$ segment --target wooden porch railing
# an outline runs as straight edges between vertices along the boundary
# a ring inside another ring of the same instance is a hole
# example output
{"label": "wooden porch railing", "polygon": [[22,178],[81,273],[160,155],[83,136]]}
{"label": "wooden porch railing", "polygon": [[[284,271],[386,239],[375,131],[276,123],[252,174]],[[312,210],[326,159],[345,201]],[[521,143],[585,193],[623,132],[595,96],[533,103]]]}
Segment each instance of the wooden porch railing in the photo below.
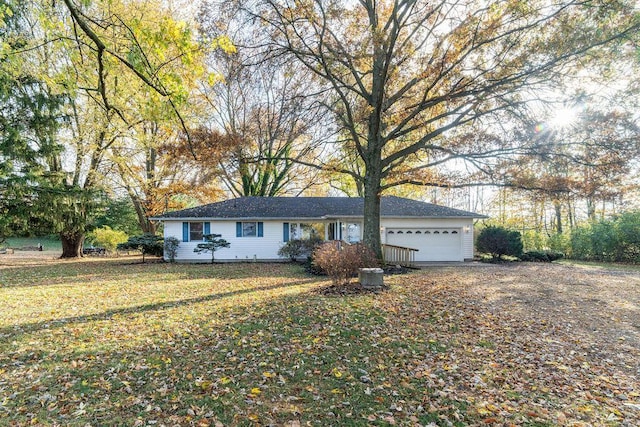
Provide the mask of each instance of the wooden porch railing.
{"label": "wooden porch railing", "polygon": [[[413,267],[415,263],[415,253],[419,251],[418,249],[386,244],[382,244],[383,262],[389,265],[400,265],[406,267]],[[351,245],[351,243],[341,240],[328,241],[338,248]]]}
{"label": "wooden porch railing", "polygon": [[410,267],[414,266],[415,260],[415,253],[419,251],[418,249],[404,247],[386,244],[382,244],[383,259],[385,264],[398,265],[406,267]]}

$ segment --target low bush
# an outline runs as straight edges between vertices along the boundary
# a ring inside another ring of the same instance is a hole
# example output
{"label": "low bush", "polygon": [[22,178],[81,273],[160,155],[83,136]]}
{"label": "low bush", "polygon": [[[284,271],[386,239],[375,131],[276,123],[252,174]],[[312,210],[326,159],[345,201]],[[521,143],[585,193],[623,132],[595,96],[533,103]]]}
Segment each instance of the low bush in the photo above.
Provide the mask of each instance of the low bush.
{"label": "low bush", "polygon": [[536,250],[532,251],[525,252],[520,256],[520,260],[526,262],[550,262],[548,257],[545,251]]}
{"label": "low bush", "polygon": [[175,261],[180,243],[180,240],[177,238],[172,236],[165,239],[164,244],[164,252],[169,261],[173,263]]}
{"label": "low bush", "polygon": [[520,261],[531,262],[551,262],[555,261],[564,257],[564,254],[561,252],[549,250],[540,250],[536,251],[530,251],[523,253],[520,257]]}
{"label": "low bush", "polygon": [[335,285],[348,284],[351,278],[356,276],[360,268],[377,267],[379,263],[373,251],[363,244],[356,244],[350,245],[332,242],[328,242],[319,246],[313,253],[313,260],[314,264],[327,274]]}
{"label": "low bush", "polygon": [[288,258],[293,261],[303,258],[309,258],[317,247],[323,243],[323,240],[316,236],[306,239],[292,239],[287,242],[279,249],[278,253],[279,257]]}
{"label": "low bush", "polygon": [[113,253],[116,249],[118,245],[127,241],[128,237],[125,232],[111,229],[108,225],[100,228],[95,229],[92,233],[93,241],[93,245],[105,248],[109,253]]}
{"label": "low bush", "polygon": [[311,255],[307,257],[305,261],[303,263],[304,268],[307,273],[317,276],[326,276],[327,274],[321,267],[317,265],[314,259],[314,254],[312,253]]}
{"label": "low bush", "polygon": [[557,251],[547,251],[547,255],[549,258],[550,262],[552,262],[561,259],[565,257],[565,255],[563,252]]}

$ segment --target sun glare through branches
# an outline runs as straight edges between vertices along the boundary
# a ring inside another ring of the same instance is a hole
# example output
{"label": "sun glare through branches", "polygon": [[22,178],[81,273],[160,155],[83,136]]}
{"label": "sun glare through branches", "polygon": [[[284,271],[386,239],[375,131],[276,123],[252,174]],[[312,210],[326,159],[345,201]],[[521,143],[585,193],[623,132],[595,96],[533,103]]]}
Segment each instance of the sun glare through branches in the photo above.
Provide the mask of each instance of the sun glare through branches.
{"label": "sun glare through branches", "polygon": [[576,122],[580,113],[581,109],[576,107],[563,107],[552,112],[552,113],[548,123],[550,127],[558,129],[559,128],[565,128],[570,126]]}

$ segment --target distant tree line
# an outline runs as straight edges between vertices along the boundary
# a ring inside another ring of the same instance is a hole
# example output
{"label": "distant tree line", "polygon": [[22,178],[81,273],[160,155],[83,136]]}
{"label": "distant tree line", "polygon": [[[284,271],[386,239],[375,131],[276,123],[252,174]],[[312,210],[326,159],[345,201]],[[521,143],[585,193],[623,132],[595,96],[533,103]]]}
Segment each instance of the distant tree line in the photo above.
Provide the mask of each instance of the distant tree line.
{"label": "distant tree line", "polygon": [[601,219],[586,223],[571,230],[563,240],[557,239],[551,239],[545,244],[528,245],[523,243],[522,235],[519,231],[511,230],[500,226],[490,225],[480,229],[475,241],[478,252],[490,254],[495,261],[505,256],[515,257],[525,261],[552,261],[564,257],[577,260],[608,262],[633,263],[640,263],[640,211],[629,211],[608,219]]}

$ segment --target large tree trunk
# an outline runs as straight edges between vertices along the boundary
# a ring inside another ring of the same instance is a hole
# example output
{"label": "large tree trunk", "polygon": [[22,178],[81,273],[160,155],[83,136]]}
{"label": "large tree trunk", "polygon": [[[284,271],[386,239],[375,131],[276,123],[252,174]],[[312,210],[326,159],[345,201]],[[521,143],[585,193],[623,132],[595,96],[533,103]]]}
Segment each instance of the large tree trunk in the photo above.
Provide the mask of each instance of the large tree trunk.
{"label": "large tree trunk", "polygon": [[146,212],[143,206],[143,203],[137,196],[134,192],[128,189],[129,195],[135,210],[139,225],[141,229],[144,234],[155,234],[157,229],[156,224],[149,220],[146,215]]}
{"label": "large tree trunk", "polygon": [[62,253],[61,258],[77,258],[82,256],[82,248],[85,237],[84,233],[80,232],[61,232],[60,235],[62,247],[63,252]]}
{"label": "large tree trunk", "polygon": [[155,235],[157,231],[157,224],[147,219],[147,226],[145,232],[146,233]]}
{"label": "large tree trunk", "polygon": [[[379,260],[383,260],[380,231],[380,217],[381,189],[383,173],[382,157],[384,125],[382,117],[383,105],[385,92],[384,87],[388,70],[385,66],[385,53],[379,41],[375,41],[374,46],[374,51],[371,92],[369,103],[371,110],[368,119],[368,132],[366,145],[363,158],[365,164],[364,189],[364,243],[373,250]],[[376,32],[378,26],[376,14],[369,14],[370,27]]]}
{"label": "large tree trunk", "polygon": [[380,232],[380,217],[381,195],[381,179],[380,154],[374,154],[368,160],[365,173],[364,182],[364,210],[363,214],[364,218],[363,240],[364,244],[374,251],[378,259],[382,261],[382,252]]}
{"label": "large tree trunk", "polygon": [[374,185],[376,184],[368,181],[365,185],[364,210],[364,223],[363,238],[364,244],[373,250],[377,258],[382,260],[382,251],[380,233],[380,205],[381,201],[380,196],[380,185]]}

